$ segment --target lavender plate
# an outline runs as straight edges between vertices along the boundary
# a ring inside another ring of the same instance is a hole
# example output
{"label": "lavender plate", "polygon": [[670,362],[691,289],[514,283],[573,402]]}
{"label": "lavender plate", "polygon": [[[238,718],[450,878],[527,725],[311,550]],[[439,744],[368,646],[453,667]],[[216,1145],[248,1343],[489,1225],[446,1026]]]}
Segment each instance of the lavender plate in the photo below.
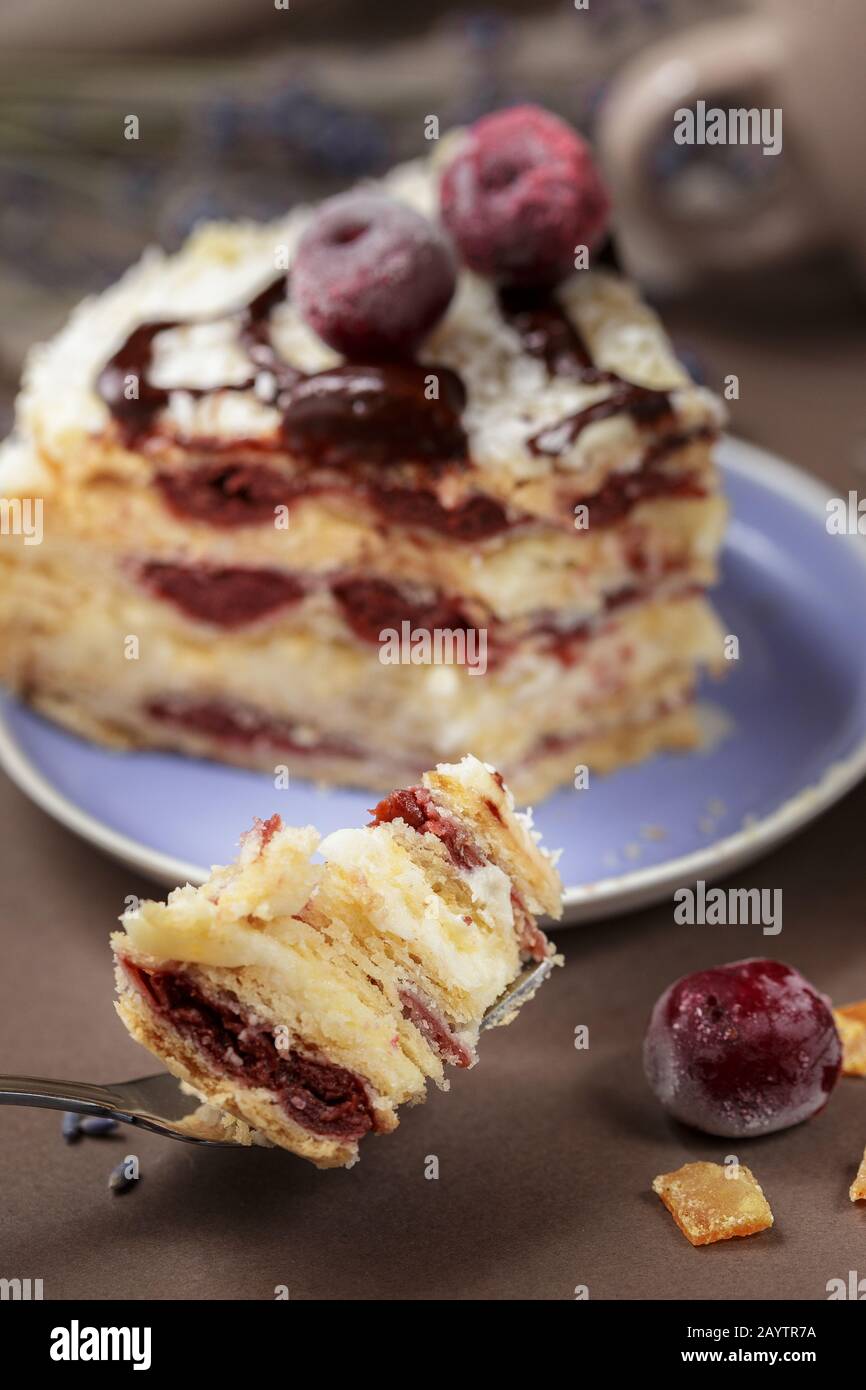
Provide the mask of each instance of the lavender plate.
{"label": "lavender plate", "polygon": [[[564,789],[537,808],[536,822],[548,846],[561,846],[568,921],[587,920],[645,905],[698,878],[710,880],[749,862],[817,816],[866,773],[866,542],[828,534],[825,523],[828,493],[817,482],[755,447],[727,438],[719,451],[732,513],[716,602],[727,631],[738,636],[740,653],[726,680],[703,689],[710,735],[703,751],[662,757],[592,782],[587,790]],[[208,865],[232,859],[239,834],[258,816],[279,811],[287,822],[315,824],[322,832],[364,822],[372,793],[322,789],[295,779],[289,789],[275,791],[271,777],[166,754],[114,753],[83,743],[6,697],[0,700],[0,762],[20,787],[57,820],[119,859],[169,885],[203,879]]]}

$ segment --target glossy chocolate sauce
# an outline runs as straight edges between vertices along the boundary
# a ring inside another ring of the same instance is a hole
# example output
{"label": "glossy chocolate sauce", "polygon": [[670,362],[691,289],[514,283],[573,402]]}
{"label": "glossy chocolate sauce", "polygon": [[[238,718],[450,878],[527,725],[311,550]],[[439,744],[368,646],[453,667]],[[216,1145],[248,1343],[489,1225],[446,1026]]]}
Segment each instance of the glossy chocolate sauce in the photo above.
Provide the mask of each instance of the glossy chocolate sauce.
{"label": "glossy chocolate sauce", "polygon": [[615,373],[597,369],[578,331],[550,290],[524,289],[502,289],[499,295],[500,307],[504,317],[518,334],[525,350],[544,363],[551,375],[571,377],[586,384],[607,383],[615,387],[610,396],[544,428],[528,440],[531,453],[554,457],[573,444],[585,428],[595,421],[622,414],[628,415],[639,424],[655,423],[673,414],[669,394],[628,382]]}
{"label": "glossy chocolate sauce", "polygon": [[614,416],[627,415],[639,425],[655,424],[667,418],[674,419],[669,393],[625,382],[618,382],[609,396],[543,428],[528,440],[530,451],[536,455],[556,457],[576,442],[581,433],[591,424]]}
{"label": "glossy chocolate sauce", "polygon": [[270,315],[287,294],[287,277],[281,276],[238,311],[241,317],[239,340],[250,362],[251,376],[240,382],[205,388],[155,386],[150,380],[154,341],[160,333],[183,326],[179,319],[145,323],[134,330],[98,375],[96,388],[117,423],[125,443],[131,447],[154,429],[157,414],[168,405],[171,391],[184,391],[198,399],[224,390],[247,391],[257,388],[261,373],[269,373],[272,401],[282,416],[282,436],[287,449],[311,467],[347,467],[357,463],[376,466],[415,461],[427,464],[465,463],[467,440],[460,421],[466,394],[458,374],[445,367],[410,362],[343,365],[309,374],[290,366],[276,351],[270,337]]}
{"label": "glossy chocolate sauce", "polygon": [[[254,457],[231,458],[229,447],[216,439],[194,441],[211,456],[185,469],[160,472],[154,481],[175,515],[226,528],[272,521],[275,508],[319,490],[355,489],[376,509],[383,522],[441,535],[463,543],[479,542],[519,525],[528,518],[510,516],[499,502],[480,493],[451,508],[443,506],[432,487],[400,485],[397,473],[387,476],[388,465],[417,463],[431,482],[443,468],[467,465],[467,442],[461,420],[466,393],[458,374],[447,368],[415,363],[346,364],[307,375],[282,360],[270,338],[270,314],[287,296],[288,277],[280,276],[239,309],[239,338],[251,364],[247,380],[214,388],[183,388],[198,399],[219,390],[265,390],[282,417],[282,444],[307,468],[298,476],[288,476],[277,461],[267,462],[271,447],[258,441],[232,441],[230,448]],[[668,394],[631,383],[596,367],[579,333],[549,289],[501,289],[500,309],[528,352],[544,363],[550,373],[588,383],[610,383],[612,395],[538,431],[528,442],[533,454],[552,457],[573,443],[591,422],[625,413],[639,424],[655,424],[673,414]],[[157,414],[168,405],[170,391],[149,381],[154,341],[159,333],[181,326],[181,320],[143,323],[130,334],[99,375],[97,389],[130,447],[155,430]],[[610,524],[642,496],[659,496],[669,485],[658,473],[642,488],[638,475],[627,484],[609,483],[618,498],[606,494],[592,516],[595,525]]]}
{"label": "glossy chocolate sauce", "polygon": [[154,341],[158,334],[176,327],[175,321],[154,321],[142,325],[135,329],[103,368],[97,379],[96,390],[114,417],[125,443],[131,447],[151,429],[154,418],[168,404],[169,392],[150,383],[147,372],[152,359]]}
{"label": "glossy chocolate sauce", "polygon": [[517,287],[502,287],[499,292],[499,306],[503,316],[519,337],[525,351],[544,363],[551,375],[571,377],[586,383],[620,381],[614,374],[597,369],[578,331],[549,289]]}
{"label": "glossy chocolate sauce", "polygon": [[465,403],[465,391],[458,375],[447,368],[407,363],[369,365],[346,364],[300,378],[279,401],[283,412],[282,436],[289,450],[308,464],[339,469],[357,463],[381,467],[409,460],[433,465],[463,461],[466,454],[466,438],[460,420]]}

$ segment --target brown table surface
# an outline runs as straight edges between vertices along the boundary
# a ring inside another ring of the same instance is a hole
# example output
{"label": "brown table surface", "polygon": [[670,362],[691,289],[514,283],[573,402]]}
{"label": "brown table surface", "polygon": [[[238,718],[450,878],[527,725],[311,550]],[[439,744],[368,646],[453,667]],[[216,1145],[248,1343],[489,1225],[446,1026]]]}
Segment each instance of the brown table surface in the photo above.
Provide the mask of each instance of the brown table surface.
{"label": "brown table surface", "polygon": [[[640,1064],[641,1039],[650,1007],[664,986],[684,972],[752,954],[787,958],[838,1002],[866,996],[862,828],[866,818],[865,785],[794,840],[736,876],[737,885],[783,889],[784,927],[780,937],[763,937],[757,927],[677,927],[670,902],[629,917],[556,933],[567,962],[514,1026],[485,1037],[480,1065],[406,1115],[395,1135],[366,1141],[361,1163],[352,1170],[321,1173],[282,1152],[198,1149],[127,1129],[111,1139],[64,1145],[57,1113],[0,1109],[0,1276],[43,1278],[45,1298],[270,1299],[281,1284],[299,1299],[570,1299],[580,1284],[596,1299],[823,1299],[828,1279],[864,1270],[866,1208],[851,1205],[846,1193],[866,1140],[866,1081],[843,1080],[824,1115],[787,1133],[748,1143],[702,1137],[668,1122],[645,1087]],[[114,1017],[107,935],[128,894],[155,890],[57,826],[0,777],[2,973],[0,977],[0,1057],[7,1072],[109,1080],[147,1073],[151,1064]],[[824,313],[819,303],[799,305],[793,326],[779,307],[763,332],[691,308],[668,313],[676,333],[704,354],[714,378],[736,371],[742,381],[734,428],[846,488],[861,484],[866,457],[865,346],[858,312]],[[697,1158],[720,1160],[733,1151],[757,1173],[775,1211],[775,1228],[748,1240],[692,1250],[649,1189],[653,1176]],[[128,1152],[139,1156],[142,1181],[123,1197],[107,1192],[107,1172]],[[589,1025],[590,1048],[576,1052],[572,1040],[577,1024]],[[439,1179],[425,1179],[426,1156],[439,1158]]]}

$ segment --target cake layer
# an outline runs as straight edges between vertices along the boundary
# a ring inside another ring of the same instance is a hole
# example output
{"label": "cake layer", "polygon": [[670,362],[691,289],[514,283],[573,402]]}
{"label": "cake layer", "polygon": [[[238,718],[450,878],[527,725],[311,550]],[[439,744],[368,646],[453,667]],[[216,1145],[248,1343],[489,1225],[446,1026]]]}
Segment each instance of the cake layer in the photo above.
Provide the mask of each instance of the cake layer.
{"label": "cake layer", "polygon": [[[348,499],[309,499],[291,513],[287,530],[268,525],[225,529],[185,523],[167,513],[150,490],[96,482],[83,492],[44,488],[44,541],[42,547],[27,547],[11,537],[0,543],[0,564],[9,584],[27,585],[29,567],[53,569],[59,580],[61,568],[101,570],[108,585],[145,576],[161,565],[175,569],[179,595],[184,571],[190,571],[187,589],[198,587],[209,572],[219,580],[201,611],[213,625],[235,625],[238,607],[230,588],[244,588],[244,576],[278,574],[302,595],[319,593],[324,585],[376,579],[404,588],[428,588],[465,610],[475,624],[548,622],[554,614],[560,627],[576,626],[628,591],[646,592],[670,579],[681,587],[704,586],[715,579],[715,559],[725,519],[725,505],[719,496],[669,496],[639,502],[615,525],[565,530],[540,523],[469,544],[376,524]],[[9,449],[0,452],[0,494],[10,497],[21,494],[22,473]],[[229,586],[227,572],[237,572],[237,586]],[[286,583],[278,580],[276,606]],[[266,612],[273,611],[263,591]]]}
{"label": "cake layer", "polygon": [[[430,644],[390,651],[350,633],[329,596],[305,625],[303,603],[287,604],[285,616],[266,625],[221,632],[217,642],[209,625],[190,621],[172,602],[154,600],[137,582],[112,583],[97,569],[33,562],[26,585],[9,584],[0,591],[0,622],[6,637],[0,656],[5,681],[32,699],[56,709],[81,707],[82,720],[115,727],[123,741],[160,741],[150,723],[156,710],[164,743],[189,726],[184,709],[238,710],[243,726],[269,721],[293,730],[290,743],[389,753],[396,744],[411,768],[473,749],[488,760],[493,749],[510,769],[544,737],[594,732],[629,701],[654,698],[659,681],[692,682],[696,666],[719,666],[722,637],[706,603],[695,595],[662,596],[609,612],[605,620],[566,640],[557,631],[534,632],[499,654],[495,641],[482,648],[481,633],[434,627]],[[242,750],[236,738],[233,757]]]}
{"label": "cake layer", "polygon": [[[84,707],[60,695],[40,694],[32,702],[44,715],[82,736],[113,747],[169,748],[192,757],[208,758],[268,773],[290,765],[295,775],[318,784],[381,788],[418,775],[419,758],[393,745],[389,748],[364,748],[360,742],[342,745],[333,740],[321,739],[307,726],[275,723],[253,708],[214,704],[161,708],[159,718],[138,710],[104,712],[91,703]],[[518,804],[535,805],[559,787],[572,785],[577,768],[588,767],[601,776],[664,751],[687,751],[701,746],[702,733],[690,674],[668,678],[644,698],[616,706],[616,722],[600,721],[597,728],[585,724],[571,733],[540,738],[521,758],[504,766]]]}
{"label": "cake layer", "polygon": [[[128,550],[67,538],[54,516],[44,545],[0,552],[0,623],[25,642],[27,625],[40,616],[34,630],[62,628],[65,610],[102,589],[102,608],[121,611],[133,604],[137,622],[145,600],[161,610],[154,620],[194,642],[227,630],[273,641],[300,633],[314,633],[327,642],[354,640],[380,647],[385,632],[453,630],[482,630],[489,662],[499,664],[529,644],[571,661],[574,641],[582,643],[592,628],[627,606],[649,599],[696,591],[714,574],[714,538],[721,523],[717,508],[709,502],[656,504],[645,525],[616,530],[607,546],[587,536],[586,547],[599,561],[595,570],[570,566],[565,552],[539,538],[515,540],[478,566],[446,553],[426,556],[426,565],[411,567],[409,546],[378,553],[381,564],[337,565],[308,571],[267,562],[264,556],[240,565],[231,554],[209,554],[207,559],[167,551]],[[689,508],[705,507],[700,526]],[[0,674],[9,661],[0,656]]]}
{"label": "cake layer", "polygon": [[[178,888],[164,904],[147,902],[123,917],[124,932],[111,939],[118,963],[119,1013],[129,1029],[204,1100],[235,1115],[274,1142],[326,1166],[352,1163],[363,1135],[395,1128],[397,1106],[422,1100],[428,1077],[444,1086],[444,1064],[472,1065],[482,1018],[520,971],[523,958],[544,959],[552,951],[534,918],[542,910],[559,915],[560,889],[556,874],[498,776],[472,758],[424,777],[423,784],[392,795],[366,830],[338,831],[319,845],[315,831],[287,829],[276,815],[246,835],[237,866],[215,870],[202,889]],[[325,862],[310,862],[317,846]]]}
{"label": "cake layer", "polygon": [[[0,497],[45,503],[42,545],[0,537],[0,679],[80,733],[121,746],[166,747],[268,769],[284,763],[307,776],[378,785],[469,750],[503,766],[523,796],[541,794],[569,775],[568,757],[605,767],[696,738],[690,703],[697,671],[721,666],[721,633],[699,591],[714,581],[725,512],[711,451],[723,417],[717,400],[690,380],[657,318],[593,243],[592,265],[549,287],[495,283],[460,265],[453,299],[433,327],[379,353],[368,331],[348,346],[372,358],[346,360],[302,317],[304,257],[291,264],[312,210],[300,209],[271,225],[215,224],[199,229],[176,256],[150,252],[112,289],[81,306],[53,342],[31,354],[16,411],[16,437],[0,456]],[[443,139],[434,157],[395,169],[378,190],[438,221],[440,172],[464,137]],[[428,288],[412,257],[425,246],[452,287],[451,252],[435,229],[386,201],[382,218],[416,229],[391,246],[420,299]],[[378,272],[366,263],[360,291]]]}
{"label": "cake layer", "polygon": [[[55,341],[31,357],[19,405],[18,430],[76,486],[98,476],[143,481],[215,461],[255,468],[265,460],[282,475],[310,482],[347,479],[364,488],[432,488],[444,504],[484,496],[517,513],[562,519],[580,498],[597,494],[611,475],[630,474],[673,441],[706,438],[716,434],[722,417],[714,397],[689,381],[657,319],[627,282],[606,269],[582,270],[538,303],[509,303],[491,284],[463,269],[452,305],[422,348],[417,366],[346,365],[301,319],[274,267],[287,262],[310,214],[302,209],[271,225],[227,224],[204,227],[172,258],[150,253],[111,290],[81,306]],[[439,179],[434,165],[422,161],[395,171],[383,184],[388,194],[434,214]],[[552,332],[558,350],[545,351]]]}

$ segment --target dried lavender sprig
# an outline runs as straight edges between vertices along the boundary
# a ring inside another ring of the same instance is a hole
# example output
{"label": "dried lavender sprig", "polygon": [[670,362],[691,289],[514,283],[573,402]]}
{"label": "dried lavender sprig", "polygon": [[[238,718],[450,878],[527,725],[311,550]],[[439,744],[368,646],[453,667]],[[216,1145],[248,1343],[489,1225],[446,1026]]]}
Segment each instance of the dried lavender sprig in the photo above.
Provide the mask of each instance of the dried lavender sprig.
{"label": "dried lavender sprig", "polygon": [[99,1137],[111,1134],[117,1129],[119,1123],[116,1119],[106,1116],[87,1116],[80,1121],[80,1130],[82,1134]]}
{"label": "dried lavender sprig", "polygon": [[[137,1184],[138,1177],[138,1160],[128,1154],[111,1172],[108,1179],[108,1187],[110,1191],[118,1195],[128,1191]],[[135,1171],[130,1172],[130,1163]]]}
{"label": "dried lavender sprig", "polygon": [[65,1112],[62,1121],[62,1135],[66,1143],[75,1143],[81,1138],[81,1116],[74,1112]]}

